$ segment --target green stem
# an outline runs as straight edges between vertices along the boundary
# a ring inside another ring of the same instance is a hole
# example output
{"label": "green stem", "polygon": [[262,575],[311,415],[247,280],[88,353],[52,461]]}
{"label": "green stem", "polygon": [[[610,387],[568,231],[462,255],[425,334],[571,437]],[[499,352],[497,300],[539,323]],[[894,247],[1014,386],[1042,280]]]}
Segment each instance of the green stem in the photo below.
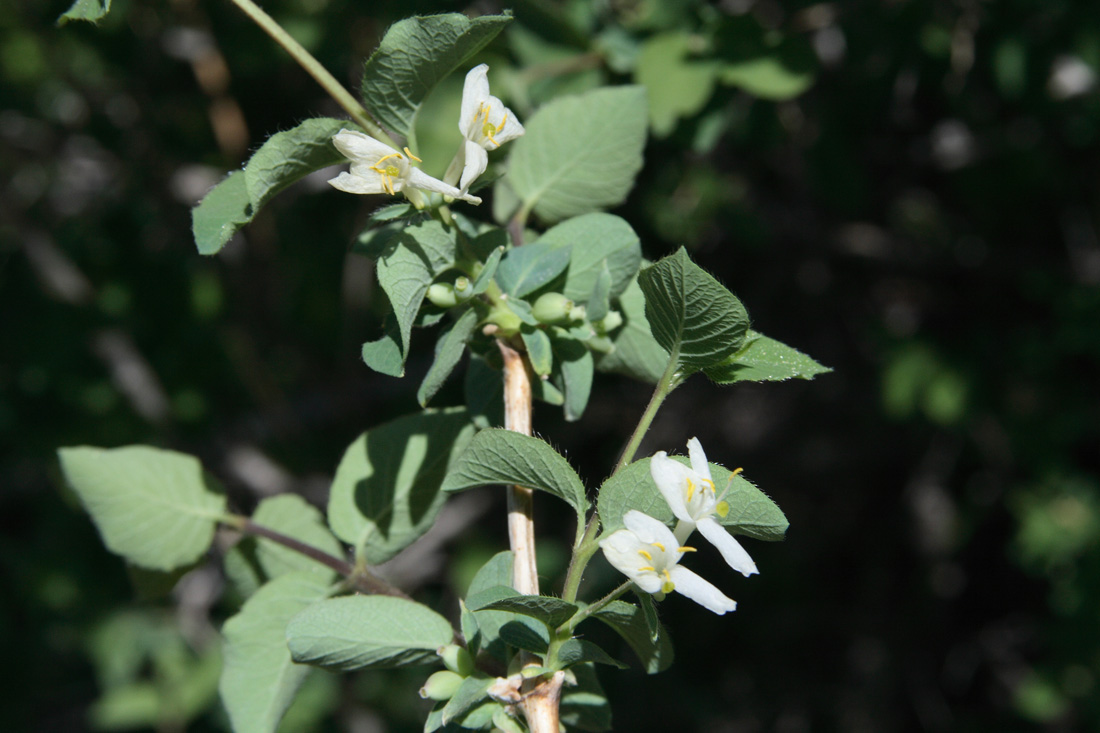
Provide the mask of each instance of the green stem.
{"label": "green stem", "polygon": [[598,517],[594,514],[589,521],[580,540],[576,543],[564,583],[562,599],[573,603],[577,597],[584,570],[598,548],[595,538],[599,529]]}
{"label": "green stem", "polygon": [[398,147],[391,137],[370,118],[367,112],[354,96],[345,88],[303,47],[264,11],[251,0],[230,0],[236,5],[258,25],[315,79],[318,83],[349,115],[353,120],[369,134],[379,140],[396,148]]}
{"label": "green stem", "polygon": [[624,450],[612,474],[616,474],[632,461],[643,438],[650,426],[658,410],[667,396],[676,387],[676,376],[678,364],[678,348],[670,356],[669,364],[659,380],[649,403],[646,408]]}
{"label": "green stem", "polygon": [[619,586],[602,598],[584,608],[557,630],[559,634],[570,638],[574,628],[587,618],[598,612],[610,603],[622,596],[625,592],[631,588],[633,581],[627,579]]}

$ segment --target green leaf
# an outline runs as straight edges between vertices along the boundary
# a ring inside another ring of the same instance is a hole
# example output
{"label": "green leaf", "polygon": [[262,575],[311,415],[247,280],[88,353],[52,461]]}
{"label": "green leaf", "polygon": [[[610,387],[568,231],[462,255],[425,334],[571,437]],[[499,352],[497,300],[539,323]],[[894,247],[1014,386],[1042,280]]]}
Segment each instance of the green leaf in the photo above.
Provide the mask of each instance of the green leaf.
{"label": "green leaf", "polygon": [[472,285],[472,295],[479,295],[485,292],[491,283],[495,275],[505,251],[505,247],[498,247],[493,249]]}
{"label": "green leaf", "polygon": [[379,122],[402,137],[408,137],[421,105],[438,82],[462,65],[490,42],[512,20],[508,15],[484,16],[472,20],[458,12],[440,15],[411,17],[396,23],[388,29],[379,46],[366,62],[362,80],[362,94],[367,107]]}
{"label": "green leaf", "polygon": [[739,87],[752,95],[766,100],[779,101],[791,99],[804,93],[814,82],[814,72],[804,64],[794,63],[782,54],[770,54],[725,65],[720,72],[719,78],[724,84]]}
{"label": "green leaf", "polygon": [[377,271],[379,282],[389,298],[394,315],[396,335],[389,328],[382,340],[372,343],[370,352],[365,344],[363,355],[368,365],[392,375],[395,356],[401,366],[397,376],[403,376],[405,359],[408,353],[411,331],[428,288],[437,276],[454,265],[456,244],[453,232],[437,221],[432,220],[406,227],[390,241],[378,258]]}
{"label": "green leaf", "polygon": [[624,200],[641,168],[647,121],[645,90],[638,85],[597,89],[578,96],[560,97],[540,108],[526,124],[526,134],[514,142],[508,164],[507,185],[516,193],[526,211],[532,211],[545,222],[553,222],[617,205]]}
{"label": "green leaf", "polygon": [[592,616],[611,627],[630,645],[649,674],[654,674],[662,671],[670,666],[673,660],[673,648],[666,632],[662,627],[656,641],[652,639],[642,610],[636,606],[616,599]]}
{"label": "green leaf", "polygon": [[327,581],[321,576],[298,572],[283,575],[260,588],[222,628],[225,639],[224,662],[219,689],[235,733],[274,733],[282,717],[311,668],[293,662],[286,644],[287,623],[297,614],[325,597],[328,591]]}
{"label": "green leaf", "polygon": [[[611,275],[608,297],[618,297],[628,286],[636,275],[642,262],[640,240],[629,224],[620,217],[600,212],[578,216],[555,225],[543,234],[536,244],[521,247],[518,252],[536,245],[548,244],[556,248],[570,248],[569,268],[563,293],[569,298],[580,303],[587,302],[597,289],[599,275],[605,266]],[[588,314],[594,321],[599,317]]]}
{"label": "green leaf", "polygon": [[489,687],[495,682],[491,677],[471,677],[465,678],[456,692],[447,702],[441,712],[442,721],[445,725],[460,718],[468,712],[476,705],[487,697]]}
{"label": "green leaf", "polygon": [[471,611],[490,610],[508,611],[535,618],[552,630],[557,628],[575,615],[579,609],[576,605],[555,597],[522,595],[508,585],[498,585],[466,597],[466,605]]}
{"label": "green leaf", "polygon": [[503,407],[503,383],[501,371],[490,366],[482,356],[471,353],[464,380],[464,391],[465,401],[472,420],[479,429],[502,426],[504,422]]}
{"label": "green leaf", "polygon": [[[225,559],[228,574],[245,594],[249,594],[268,580],[291,572],[302,571],[316,574],[322,581],[330,582],[335,574],[333,570],[304,555],[263,537],[245,536],[230,550]],[[286,494],[263,499],[250,519],[255,523],[274,530],[339,558],[344,557],[344,549],[325,524],[322,513],[299,496]]]}
{"label": "green leaf", "polygon": [[507,430],[492,428],[478,433],[443,482],[443,491],[458,491],[488,484],[513,484],[550,493],[568,502],[582,516],[587,508],[583,483],[564,457],[542,440]]}
{"label": "green leaf", "polygon": [[363,434],[349,446],[336,472],[328,503],[328,521],[335,535],[353,546],[371,564],[381,563],[397,554],[428,530],[434,522],[447,496],[440,491],[441,482],[459,454],[466,448],[475,430],[464,409],[428,410],[383,424]]}
{"label": "green leaf", "polygon": [[87,447],[61,448],[59,452],[61,467],[66,479],[92,517],[108,549],[135,564],[148,569],[167,571],[193,563],[207,551],[213,539],[216,522],[225,512],[225,497],[210,490],[200,462],[192,456],[145,446],[127,446],[114,449]]}
{"label": "green leaf", "polygon": [[367,667],[393,667],[437,662],[436,649],[453,641],[454,633],[450,623],[443,617],[425,605],[401,598],[377,595],[368,596],[356,595],[325,600],[309,607],[292,618],[286,629],[286,637],[292,658],[295,662],[314,664],[345,671]]}
{"label": "green leaf", "polygon": [[693,35],[687,31],[676,30],[652,36],[643,43],[635,72],[635,81],[645,86],[648,92],[650,121],[655,137],[666,137],[673,131],[679,119],[692,116],[702,110],[713,93],[718,67],[715,61],[692,61],[687,58],[692,49]]}
{"label": "green leaf", "polygon": [[521,298],[547,284],[567,269],[570,263],[571,255],[569,248],[561,248],[547,243],[537,242],[525,246],[512,249],[504,256],[497,270],[496,279],[502,290],[512,296]]}
{"label": "green leaf", "polygon": [[438,342],[434,361],[419,387],[417,398],[423,408],[439,390],[460,360],[465,351],[467,342],[474,331],[478,321],[477,312],[472,308],[467,308],[453,325],[442,334]]}
{"label": "green leaf", "polygon": [[215,254],[245,225],[250,222],[264,205],[279,192],[310,173],[345,160],[332,144],[331,137],[344,128],[357,129],[354,124],[344,120],[325,118],[313,118],[305,121],[293,129],[273,134],[249,160],[242,171],[235,171],[211,190],[193,210],[193,232],[198,250],[203,255]]}
{"label": "green leaf", "polygon": [[68,10],[57,18],[56,25],[60,27],[73,20],[81,20],[96,23],[108,14],[111,8],[111,0],[75,0]]}
{"label": "green leaf", "polygon": [[[740,534],[766,541],[776,541],[784,539],[789,523],[777,505],[765,494],[740,474],[736,474],[715,463],[708,463],[717,492],[729,506],[727,515],[715,517],[723,525]],[[674,522],[674,516],[652,478],[649,465],[651,458],[647,457],[632,463],[607,480],[600,489],[598,502],[599,516],[606,534],[623,527],[622,518],[628,510],[639,510],[667,524]],[[689,465],[688,459],[683,456],[670,456],[685,465]]]}
{"label": "green leaf", "polygon": [[[472,654],[476,655],[480,649],[503,661],[506,659],[506,650],[504,642],[499,638],[499,628],[516,617],[514,614],[495,611],[470,611],[463,602],[461,622],[462,631]],[[502,551],[489,559],[476,573],[467,590],[467,597],[476,595],[490,588],[509,585],[512,581],[513,555],[512,551]]]}
{"label": "green leaf", "polygon": [[571,669],[577,681],[576,686],[568,687],[563,691],[560,707],[560,721],[570,730],[577,730],[601,732],[612,730],[612,718],[611,709],[603,689],[598,680],[594,667],[591,663],[581,663]]}
{"label": "green leaf", "polygon": [[564,399],[563,408],[564,416],[567,421],[576,421],[582,416],[590,396],[594,373],[594,361],[591,353],[579,340],[559,338],[553,340],[553,348],[558,357],[558,365]]}
{"label": "green leaf", "polygon": [[742,346],[748,327],[748,314],[739,300],[716,280],[692,262],[685,249],[681,249],[640,272],[638,281],[645,297],[645,314],[657,342],[670,353],[677,354],[679,364],[691,370],[718,364]]}
{"label": "green leaf", "polygon": [[560,648],[558,658],[562,668],[567,668],[580,663],[589,662],[614,666],[625,670],[627,666],[612,657],[597,645],[587,640],[573,638],[564,642]]}
{"label": "green leaf", "polygon": [[600,321],[607,315],[610,309],[611,274],[606,259],[599,264],[594,286],[586,304],[586,316],[590,322]]}
{"label": "green leaf", "polygon": [[401,342],[401,333],[395,315],[391,312],[386,315],[383,325],[384,335],[376,341],[364,343],[362,350],[362,359],[367,366],[378,372],[389,376],[400,377],[404,376],[404,367],[405,355]]}
{"label": "green leaf", "polygon": [[611,352],[600,356],[595,365],[600,371],[620,374],[654,384],[660,379],[669,361],[669,354],[653,337],[645,312],[645,298],[635,278],[628,286],[618,300],[618,308],[625,322],[619,329],[611,334],[614,348]]}
{"label": "green leaf", "polygon": [[537,375],[542,376],[549,375],[553,367],[553,353],[550,338],[542,328],[526,326],[521,329],[521,337],[526,348],[531,367]]}
{"label": "green leaf", "polygon": [[833,371],[796,349],[749,329],[745,343],[738,351],[719,364],[707,367],[704,371],[710,379],[719,384],[729,384],[741,381],[781,381],[793,378],[809,380],[820,374]]}

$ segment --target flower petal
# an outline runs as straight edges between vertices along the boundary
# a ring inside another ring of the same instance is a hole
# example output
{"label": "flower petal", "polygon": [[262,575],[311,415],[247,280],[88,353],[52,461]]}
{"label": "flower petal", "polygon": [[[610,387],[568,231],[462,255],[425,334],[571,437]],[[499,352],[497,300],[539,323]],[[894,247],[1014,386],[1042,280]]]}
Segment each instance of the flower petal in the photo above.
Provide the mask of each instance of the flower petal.
{"label": "flower petal", "polygon": [[688,447],[690,460],[693,471],[703,478],[711,479],[711,473],[707,459],[700,442],[694,437],[688,441]]}
{"label": "flower petal", "polygon": [[698,521],[697,528],[702,535],[713,545],[717,548],[728,565],[746,577],[759,573],[756,565],[747,552],[733,536],[713,518],[705,518]]}
{"label": "flower petal", "polygon": [[623,517],[624,526],[637,537],[640,542],[646,544],[659,543],[668,548],[674,548],[678,546],[671,530],[660,521],[637,510],[630,510]]}
{"label": "flower petal", "polygon": [[405,179],[405,188],[411,187],[422,190],[436,192],[474,203],[482,203],[480,198],[463,193],[454,187],[430,176],[417,168],[410,168]]}
{"label": "flower petal", "polygon": [[499,128],[503,124],[502,129],[494,134],[494,138],[499,146],[518,137],[525,133],[525,129],[519,121],[517,116],[496,97],[490,97],[491,111],[489,120],[494,126]]}
{"label": "flower petal", "polygon": [[[633,532],[627,529],[617,531],[607,538],[600,541],[599,545],[609,563],[625,575],[634,580],[644,573],[643,568],[652,566],[652,561],[646,559],[639,551],[646,547]],[[655,576],[655,570],[648,571]]]}
{"label": "flower petal", "polygon": [[342,172],[335,178],[328,181],[333,187],[346,192],[356,194],[374,194],[387,193],[383,187],[381,177],[376,174],[372,178],[356,175],[346,172]]}
{"label": "flower petal", "polygon": [[711,611],[719,615],[736,610],[736,602],[726,596],[715,586],[693,572],[678,565],[670,569],[669,574],[674,586],[675,591],[687,597]]}
{"label": "flower petal", "polygon": [[466,147],[469,141],[463,140],[445,173],[442,180],[449,185],[456,186],[458,185],[465,166],[466,156]]}
{"label": "flower petal", "polygon": [[332,141],[337,150],[346,157],[354,161],[364,162],[368,165],[375,165],[379,159],[385,156],[394,154],[398,152],[389,146],[363,133],[346,129],[342,129],[339,133],[333,136]]}
{"label": "flower petal", "polygon": [[467,191],[470,185],[486,170],[488,163],[488,154],[481,146],[474,142],[467,140],[464,146],[464,165],[459,186],[462,191]]}
{"label": "flower petal", "polygon": [[487,75],[489,67],[485,64],[480,64],[469,71],[466,76],[464,85],[460,112],[459,129],[463,136],[468,139],[474,136],[470,133],[480,133],[480,121],[478,114],[482,105],[488,101],[490,96]]}
{"label": "flower petal", "polygon": [[689,469],[678,462],[668,457],[665,451],[657,452],[651,459],[650,464],[651,475],[659,490],[664,497],[674,515],[681,520],[694,521],[687,508],[685,495],[686,483],[689,477]]}

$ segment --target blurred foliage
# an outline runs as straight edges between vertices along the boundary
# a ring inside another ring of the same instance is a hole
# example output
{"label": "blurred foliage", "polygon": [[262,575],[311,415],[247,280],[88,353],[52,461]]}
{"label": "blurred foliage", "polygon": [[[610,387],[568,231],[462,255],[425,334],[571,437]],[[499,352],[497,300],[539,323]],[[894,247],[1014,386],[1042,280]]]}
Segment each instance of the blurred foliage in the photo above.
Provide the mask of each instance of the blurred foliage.
{"label": "blurred foliage", "polygon": [[[515,4],[517,24],[481,57],[521,118],[550,98],[605,83],[653,80],[653,136],[638,186],[618,212],[634,224],[651,259],[684,245],[747,304],[759,328],[836,369],[814,384],[743,385],[718,393],[699,379],[676,392],[642,450],[671,449],[696,432],[771,493],[792,521],[785,545],[752,548],[762,578],[728,586],[741,605],[732,618],[708,618],[673,601],[661,605],[681,663],[652,680],[634,672],[605,679],[619,730],[1086,730],[1100,727],[1100,586],[1100,380],[1100,244],[1097,236],[1100,115],[1100,5],[1079,1],[832,3],[528,0]],[[345,445],[364,428],[415,408],[414,388],[432,355],[413,350],[405,383],[373,375],[358,361],[360,344],[380,330],[371,267],[347,249],[374,202],[357,207],[314,176],[282,194],[216,259],[198,257],[190,240],[189,206],[268,137],[311,116],[340,114],[307,77],[228,2],[117,0],[102,24],[53,26],[66,2],[0,1],[0,488],[0,572],[4,581],[0,635],[19,673],[9,675],[4,729],[47,731],[131,728],[225,730],[212,688],[219,624],[241,601],[223,596],[221,578],[200,567],[175,584],[128,577],[57,480],[55,446],[144,442],[194,452],[226,483],[231,501],[247,509],[269,492],[294,491],[318,503]],[[453,3],[272,0],[264,6],[351,88],[385,25],[407,13],[456,9]],[[388,731],[418,730],[423,712],[408,704],[422,680],[402,673],[313,682],[285,730],[342,729],[386,721]],[[602,377],[584,422],[566,428],[551,409],[538,414],[540,431],[566,450],[583,475],[601,477],[647,396],[645,387]],[[418,581],[421,593],[450,596],[504,537],[503,528],[484,520],[464,532],[452,578],[435,571]],[[458,86],[450,84],[430,104],[449,120]],[[595,564],[590,582],[611,582]],[[438,402],[461,399],[452,384]]]}

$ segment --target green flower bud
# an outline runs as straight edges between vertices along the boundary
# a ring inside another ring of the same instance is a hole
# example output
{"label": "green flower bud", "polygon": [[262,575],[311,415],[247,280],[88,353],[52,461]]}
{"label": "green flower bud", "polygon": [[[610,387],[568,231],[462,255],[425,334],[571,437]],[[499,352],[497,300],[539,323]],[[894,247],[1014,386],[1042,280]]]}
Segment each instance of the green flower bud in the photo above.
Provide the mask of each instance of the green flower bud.
{"label": "green flower bud", "polygon": [[558,324],[568,320],[575,307],[573,302],[560,293],[545,293],[538,298],[532,308],[532,313],[539,322],[547,324]]}
{"label": "green flower bud", "polygon": [[427,292],[427,297],[430,302],[441,308],[449,308],[455,306],[458,302],[453,285],[445,283],[433,283],[429,288]]}
{"label": "green flower bud", "polygon": [[449,700],[457,691],[464,678],[454,672],[447,670],[441,670],[432,674],[419,691],[420,697],[440,701]]}
{"label": "green flower bud", "polygon": [[447,668],[463,677],[468,677],[475,671],[474,662],[469,652],[464,648],[455,644],[451,644],[438,648],[437,653],[441,658],[444,664]]}

